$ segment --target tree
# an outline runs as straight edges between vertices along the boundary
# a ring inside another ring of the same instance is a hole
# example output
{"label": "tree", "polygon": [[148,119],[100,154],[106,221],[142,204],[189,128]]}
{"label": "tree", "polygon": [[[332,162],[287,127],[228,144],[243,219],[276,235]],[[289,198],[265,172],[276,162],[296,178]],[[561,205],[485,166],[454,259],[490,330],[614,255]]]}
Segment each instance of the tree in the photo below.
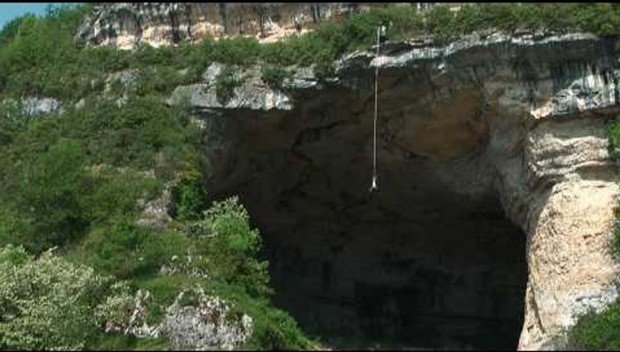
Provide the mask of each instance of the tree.
{"label": "tree", "polygon": [[23,216],[22,227],[16,231],[22,235],[17,238],[18,243],[25,245],[31,250],[37,252],[54,245],[60,245],[74,238],[86,224],[78,200],[82,192],[82,171],[84,164],[84,157],[81,145],[78,141],[67,139],[62,139],[50,147],[48,151],[32,157],[27,161],[16,176],[19,180],[17,189],[11,195],[15,209]]}

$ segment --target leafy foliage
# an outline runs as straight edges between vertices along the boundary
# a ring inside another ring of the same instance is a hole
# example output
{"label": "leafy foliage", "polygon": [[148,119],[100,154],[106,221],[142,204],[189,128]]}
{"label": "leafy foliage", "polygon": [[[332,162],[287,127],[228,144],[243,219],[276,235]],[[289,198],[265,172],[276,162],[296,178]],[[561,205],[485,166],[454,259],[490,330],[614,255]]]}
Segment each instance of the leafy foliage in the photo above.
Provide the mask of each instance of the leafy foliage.
{"label": "leafy foliage", "polygon": [[[191,123],[185,111],[166,107],[153,97],[136,97],[121,107],[110,101],[102,101],[92,104],[92,108],[69,109],[57,118],[33,120],[26,124],[17,124],[21,116],[0,116],[7,126],[8,144],[0,149],[0,238],[0,242],[22,244],[30,250],[37,252],[54,245],[67,244],[80,238],[94,225],[109,222],[117,218],[136,215],[138,199],[148,199],[161,190],[163,180],[174,178],[176,174],[201,168],[200,130]],[[154,170],[156,178],[142,172],[131,170]]]}
{"label": "leafy foliage", "polygon": [[82,266],[75,266],[49,253],[45,253],[35,261],[21,248],[8,246],[0,249],[0,349],[83,349],[87,343],[97,332],[97,322],[92,314],[92,310],[97,301],[106,290],[107,280],[95,274],[93,270]]}
{"label": "leafy foliage", "polygon": [[608,129],[609,147],[610,156],[616,160],[619,160],[620,156],[620,121],[615,121],[610,124]]}
{"label": "leafy foliage", "polygon": [[240,85],[241,81],[236,77],[238,70],[233,66],[226,66],[223,70],[216,78],[216,94],[218,101],[222,104],[226,104],[234,95],[234,88]]}
{"label": "leafy foliage", "polygon": [[209,260],[204,263],[205,271],[227,283],[239,285],[252,295],[258,296],[269,295],[272,291],[269,286],[269,278],[267,270],[268,263],[257,259],[262,245],[261,238],[257,230],[250,228],[248,213],[238,201],[238,197],[232,197],[221,202],[214,202],[206,212],[204,218],[194,224],[190,230],[190,234],[195,237],[196,254],[201,255]]}
{"label": "leafy foliage", "polygon": [[173,216],[179,220],[196,220],[200,217],[201,213],[206,207],[206,192],[204,188],[202,176],[199,172],[187,172],[180,181],[178,181],[172,191],[172,195],[174,208],[172,210]]}
{"label": "leafy foliage", "polygon": [[[7,191],[6,207],[5,212],[21,215],[14,222],[1,226],[5,229],[4,235],[18,234],[11,238],[12,242],[22,244],[35,252],[54,245],[59,245],[75,239],[75,237],[86,225],[80,205],[79,198],[85,186],[81,177],[84,160],[79,142],[67,139],[62,139],[50,147],[48,151],[30,156],[23,164],[17,166],[12,178],[8,179],[9,183],[4,186]],[[13,188],[14,192],[9,194],[8,190]]]}
{"label": "leafy foliage", "polygon": [[284,79],[288,78],[291,74],[290,72],[283,68],[278,66],[267,66],[262,69],[261,74],[263,81],[269,85],[273,87],[281,87]]}
{"label": "leafy foliage", "polygon": [[111,227],[103,227],[94,229],[87,237],[79,249],[82,254],[80,261],[91,266],[101,272],[113,275],[118,278],[127,279],[135,276],[156,274],[160,266],[173,255],[183,253],[185,248],[188,244],[184,236],[176,233],[155,233],[149,230],[141,228],[133,224],[128,218],[120,220]]}
{"label": "leafy foliage", "polygon": [[580,318],[577,325],[572,328],[567,337],[566,348],[581,350],[616,350],[620,349],[620,334],[618,334],[620,327],[620,304],[616,303],[608,307],[602,314],[596,314],[592,312]]}

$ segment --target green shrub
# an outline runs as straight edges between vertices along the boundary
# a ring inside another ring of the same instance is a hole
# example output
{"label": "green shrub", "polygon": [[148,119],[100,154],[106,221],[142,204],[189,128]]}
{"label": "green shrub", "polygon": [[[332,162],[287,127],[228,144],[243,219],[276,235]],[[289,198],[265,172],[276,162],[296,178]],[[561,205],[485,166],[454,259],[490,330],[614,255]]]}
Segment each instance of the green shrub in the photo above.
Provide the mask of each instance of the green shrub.
{"label": "green shrub", "polygon": [[240,85],[241,81],[236,78],[236,75],[238,71],[234,66],[227,66],[220,73],[216,78],[216,92],[217,100],[224,106],[234,95],[234,89]]}
{"label": "green shrub", "polygon": [[616,350],[620,349],[620,334],[617,332],[620,331],[620,303],[614,303],[601,314],[590,313],[580,318],[578,322],[570,331],[566,339],[566,348],[581,350]]}
{"label": "green shrub", "polygon": [[93,314],[94,307],[106,291],[108,280],[97,276],[92,269],[71,264],[49,253],[45,253],[36,260],[31,259],[22,249],[9,246],[0,249],[0,349],[83,349],[91,338],[97,334],[98,324]]}
{"label": "green shrub", "polygon": [[620,121],[615,121],[610,124],[608,129],[609,149],[610,155],[614,160],[618,160],[620,156]]}
{"label": "green shrub", "polygon": [[134,272],[139,271],[141,264],[138,259],[138,252],[148,232],[134,226],[129,219],[122,221],[111,228],[98,228],[93,230],[86,239],[83,249],[86,253],[91,253],[92,257],[91,261],[86,263],[94,268],[102,272],[110,274],[122,279],[130,277]]}
{"label": "green shrub", "polygon": [[131,350],[135,348],[136,342],[139,339],[132,336],[127,336],[120,333],[101,333],[91,338],[86,348],[88,350],[106,351],[127,350]]}
{"label": "green shrub", "polygon": [[132,172],[119,172],[102,168],[99,170],[89,172],[87,179],[88,185],[85,193],[81,195],[79,202],[85,217],[91,225],[96,225],[117,219],[131,217],[137,214],[139,200],[147,201],[153,198],[160,193],[163,187],[161,181],[157,179],[148,177]]}
{"label": "green shrub", "polygon": [[162,265],[170,260],[175,255],[180,256],[184,255],[190,243],[185,235],[180,233],[158,233],[156,234],[152,234],[146,237],[143,242],[139,252],[139,259],[141,263],[140,270],[147,273],[157,273]]}
{"label": "green shrub", "polygon": [[199,172],[187,172],[180,181],[173,188],[171,192],[173,206],[172,213],[175,218],[182,221],[189,220],[197,220],[200,216],[206,207],[206,192],[204,188],[204,182],[202,176]]}
{"label": "green shrub", "polygon": [[[84,215],[79,203],[79,198],[84,188],[84,179],[82,173],[84,162],[83,149],[78,141],[67,139],[61,139],[45,152],[27,156],[25,162],[14,167],[10,167],[5,178],[4,190],[0,196],[5,209],[2,213],[19,214],[19,218],[10,225],[6,224],[0,226],[15,234],[11,241],[16,244],[22,244],[32,251],[38,252],[51,246],[64,244],[76,239],[87,225]],[[0,216],[0,221],[9,219]]]}
{"label": "green shrub", "polygon": [[298,326],[294,319],[285,312],[275,308],[269,304],[269,300],[265,297],[257,297],[249,295],[245,290],[237,286],[225,284],[212,285],[213,293],[234,303],[234,309],[239,313],[244,312],[253,318],[253,333],[247,347],[254,349],[278,350],[309,349],[313,344]]}
{"label": "green shrub", "polygon": [[252,295],[261,296],[270,294],[272,290],[269,286],[269,277],[267,269],[268,263],[257,258],[262,245],[261,238],[257,230],[251,229],[247,212],[239,202],[237,197],[232,197],[221,202],[214,202],[206,212],[204,218],[194,224],[189,233],[195,237],[195,248],[196,254],[201,255],[207,258],[205,272],[222,281],[231,284],[239,285]]}
{"label": "green shrub", "polygon": [[434,34],[438,36],[440,40],[445,40],[451,38],[454,34],[454,27],[449,24],[454,23],[454,15],[450,9],[442,6],[438,6],[433,8],[429,13],[426,19],[426,25],[429,32]]}
{"label": "green shrub", "polygon": [[184,235],[176,233],[156,233],[150,230],[141,228],[135,225],[129,217],[119,221],[111,227],[93,228],[78,251],[88,254],[78,260],[104,273],[123,279],[144,275],[152,275],[157,273],[160,267],[174,255],[183,255],[186,251],[188,243]]}
{"label": "green shrub", "polygon": [[262,80],[272,87],[281,87],[284,80],[292,75],[291,73],[285,69],[278,66],[266,66],[261,71]]}
{"label": "green shrub", "polygon": [[202,44],[204,51],[203,53],[208,63],[215,62],[227,63],[233,65],[239,65],[246,66],[255,62],[256,58],[256,53],[260,52],[260,44],[255,38],[237,37],[233,38],[225,38],[217,42],[217,45],[212,41],[208,41]]}

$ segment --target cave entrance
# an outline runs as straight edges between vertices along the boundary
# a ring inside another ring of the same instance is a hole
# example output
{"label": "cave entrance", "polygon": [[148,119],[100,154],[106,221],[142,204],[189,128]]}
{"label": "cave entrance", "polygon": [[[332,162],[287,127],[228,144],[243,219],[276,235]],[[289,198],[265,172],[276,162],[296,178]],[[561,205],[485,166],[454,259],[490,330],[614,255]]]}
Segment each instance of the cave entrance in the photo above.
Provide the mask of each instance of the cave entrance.
{"label": "cave entrance", "polygon": [[[516,349],[523,320],[523,301],[527,276],[524,234],[503,216],[499,200],[490,199],[483,203],[472,204],[466,209],[439,200],[424,210],[424,214],[406,218],[372,206],[372,202],[345,216],[327,216],[313,219],[287,234],[265,234],[269,250],[272,278],[278,293],[276,303],[291,313],[307,329],[323,337],[334,347],[353,348],[379,347],[392,348]],[[368,216],[371,211],[377,211],[376,216]]]}
{"label": "cave entrance", "polygon": [[325,91],[311,96],[295,97],[302,105],[292,111],[227,111],[216,134],[222,138],[222,147],[212,152],[212,174],[206,188],[215,199],[237,194],[264,238],[273,283],[276,289],[275,303],[295,317],[305,330],[317,334],[334,348],[427,348],[516,349],[523,320],[526,279],[525,234],[506,218],[500,201],[496,175],[486,151],[488,132],[478,106],[482,95],[474,89],[452,94],[446,104],[434,104],[417,85],[403,87],[400,81],[408,72],[393,76],[395,89],[384,93],[382,118],[379,136],[379,191],[369,194],[372,136],[372,98],[357,91]]}

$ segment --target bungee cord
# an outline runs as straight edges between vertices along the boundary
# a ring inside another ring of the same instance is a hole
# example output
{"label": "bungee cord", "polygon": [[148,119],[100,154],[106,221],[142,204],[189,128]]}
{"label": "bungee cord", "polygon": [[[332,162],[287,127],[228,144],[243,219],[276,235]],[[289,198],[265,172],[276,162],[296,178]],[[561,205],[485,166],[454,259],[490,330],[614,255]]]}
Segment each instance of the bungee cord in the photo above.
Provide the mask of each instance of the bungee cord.
{"label": "bungee cord", "polygon": [[[379,63],[377,60],[375,70],[375,78],[374,93],[375,97],[374,104],[373,136],[373,160],[372,181],[371,186],[369,192],[378,191],[377,176],[377,131],[378,109],[378,83]],[[380,40],[381,32],[385,32],[385,27],[377,27],[377,39],[376,58],[379,59],[380,49]]]}

